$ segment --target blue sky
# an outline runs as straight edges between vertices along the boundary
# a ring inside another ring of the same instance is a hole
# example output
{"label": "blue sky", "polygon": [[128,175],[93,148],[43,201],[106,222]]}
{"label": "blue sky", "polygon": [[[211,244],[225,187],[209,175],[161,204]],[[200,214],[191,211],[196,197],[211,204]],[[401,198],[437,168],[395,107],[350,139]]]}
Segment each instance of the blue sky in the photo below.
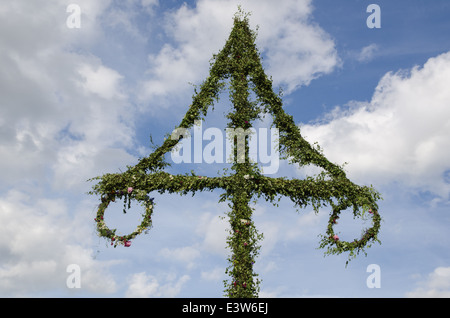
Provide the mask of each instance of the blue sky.
{"label": "blue sky", "polygon": [[[3,168],[0,183],[0,296],[6,297],[222,297],[227,255],[226,244],[226,204],[218,203],[220,192],[198,193],[195,197],[153,194],[156,204],[151,232],[135,239],[130,248],[108,246],[106,241],[96,236],[94,219],[99,199],[85,194],[93,185],[85,180],[104,173],[122,171],[151,152],[149,135],[158,146],[180,121],[192,100],[193,84],[199,84],[207,77],[210,58],[222,48],[232,27],[232,18],[240,2],[244,11],[251,11],[251,27],[259,26],[257,42],[267,74],[273,77],[275,89],[284,88],[284,110],[293,116],[306,140],[319,143],[328,159],[346,167],[348,177],[357,184],[374,186],[384,197],[379,206],[383,221],[378,244],[345,266],[346,255],[323,257],[323,251],[318,249],[319,235],[325,232],[329,210],[315,215],[310,207],[297,212],[290,201],[283,199],[278,208],[259,200],[255,205],[254,222],[265,237],[255,267],[262,280],[260,297],[450,297],[450,257],[446,237],[449,224],[450,163],[450,94],[447,86],[450,81],[450,4],[446,0],[424,1],[291,0],[275,1],[169,1],[147,0],[108,1],[42,1],[12,1],[0,4],[0,137],[0,163]],[[138,207],[123,216],[119,204],[107,210],[109,225],[126,234],[140,223]],[[224,115],[230,107],[226,91],[203,123],[203,128],[226,126]],[[200,175],[215,176],[225,165],[194,164],[174,165],[167,170],[175,174],[195,169]],[[350,240],[359,234],[364,222],[343,216],[337,230]],[[318,172],[314,167],[300,169],[281,161],[277,175],[299,178]],[[368,28],[366,7],[373,2],[381,8],[381,28]],[[81,8],[80,28],[68,28],[66,7],[73,2]],[[367,288],[368,265],[377,264],[380,269],[381,288]],[[81,288],[69,288],[66,283],[70,263],[80,267]],[[258,128],[270,125],[270,117],[258,124]]]}

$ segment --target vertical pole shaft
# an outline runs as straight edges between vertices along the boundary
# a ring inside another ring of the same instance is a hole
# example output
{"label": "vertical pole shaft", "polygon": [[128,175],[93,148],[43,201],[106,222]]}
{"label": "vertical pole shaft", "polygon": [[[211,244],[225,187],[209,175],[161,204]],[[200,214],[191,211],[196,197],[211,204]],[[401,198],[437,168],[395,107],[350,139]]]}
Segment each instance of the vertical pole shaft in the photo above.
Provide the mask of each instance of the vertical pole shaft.
{"label": "vertical pole shaft", "polygon": [[[228,244],[231,250],[231,255],[229,259],[230,264],[226,271],[231,278],[231,282],[225,283],[227,296],[235,298],[251,298],[258,297],[259,280],[253,278],[258,275],[253,272],[253,267],[259,248],[257,241],[262,238],[257,232],[252,219],[252,209],[249,204],[252,197],[251,187],[248,186],[255,168],[249,161],[249,149],[248,136],[245,130],[251,127],[250,122],[255,119],[257,113],[249,101],[249,87],[247,77],[246,62],[243,58],[246,50],[245,42],[237,41],[234,46],[235,50],[230,58],[232,59],[232,72],[230,96],[235,111],[227,115],[230,119],[229,128],[240,129],[241,133],[234,134],[234,164],[232,168],[235,172],[233,188],[228,190],[229,198],[231,198],[231,212],[229,212],[230,228],[231,233],[228,239]],[[242,146],[245,150],[243,157],[240,157],[239,150]]]}

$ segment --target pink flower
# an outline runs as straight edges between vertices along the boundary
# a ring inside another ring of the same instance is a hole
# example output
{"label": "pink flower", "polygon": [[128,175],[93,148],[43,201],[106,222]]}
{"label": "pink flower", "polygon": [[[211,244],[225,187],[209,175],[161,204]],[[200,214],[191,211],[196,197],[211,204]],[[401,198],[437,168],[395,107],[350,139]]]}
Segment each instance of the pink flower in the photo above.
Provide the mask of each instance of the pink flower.
{"label": "pink flower", "polygon": [[248,245],[247,242],[244,242],[244,246],[247,246]]}
{"label": "pink flower", "polygon": [[371,210],[370,208],[368,212],[371,214],[373,214],[372,208]]}
{"label": "pink flower", "polygon": [[338,235],[334,235],[333,238],[335,241],[339,240],[339,239]]}
{"label": "pink flower", "polygon": [[129,195],[133,190],[133,188],[132,187],[128,187],[127,192],[128,190]]}
{"label": "pink flower", "polygon": [[125,247],[127,247],[131,246],[131,241],[125,241],[124,244]]}

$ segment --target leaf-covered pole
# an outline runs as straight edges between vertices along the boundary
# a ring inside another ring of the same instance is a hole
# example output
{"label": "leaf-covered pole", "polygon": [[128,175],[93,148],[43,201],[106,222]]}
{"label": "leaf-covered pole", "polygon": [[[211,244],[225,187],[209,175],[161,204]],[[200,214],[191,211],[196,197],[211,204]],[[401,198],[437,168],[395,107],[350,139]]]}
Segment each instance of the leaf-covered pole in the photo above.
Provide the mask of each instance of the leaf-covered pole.
{"label": "leaf-covered pole", "polygon": [[[327,249],[326,254],[348,253],[350,260],[378,240],[381,218],[378,212],[377,201],[381,199],[380,194],[372,187],[356,185],[349,180],[341,167],[329,161],[322,153],[319,147],[313,147],[303,138],[292,117],[283,111],[281,96],[274,93],[271,79],[265,74],[255,42],[256,34],[250,29],[247,15],[240,10],[234,18],[234,26],[223,48],[211,61],[210,74],[193,96],[192,102],[178,128],[188,129],[204,116],[225,87],[227,79],[233,109],[227,116],[233,148],[232,174],[218,177],[199,176],[194,173],[182,175],[171,175],[163,170],[169,165],[163,157],[178,144],[183,136],[168,138],[147,157],[140,159],[138,163],[122,173],[108,174],[91,179],[97,181],[90,194],[100,195],[101,199],[95,219],[99,235],[110,240],[111,244],[129,246],[134,238],[151,227],[155,201],[148,195],[155,190],[161,193],[195,194],[199,191],[223,190],[219,201],[228,201],[230,229],[227,241],[230,252],[226,272],[230,279],[224,281],[226,297],[249,298],[258,297],[260,281],[253,268],[260,249],[259,241],[264,237],[257,231],[252,216],[251,200],[263,197],[273,203],[282,196],[290,198],[296,207],[301,208],[311,205],[316,212],[325,207],[331,207],[328,225],[318,247]],[[273,124],[279,131],[280,154],[286,159],[301,166],[312,164],[322,168],[323,172],[314,177],[308,177],[304,180],[270,177],[262,175],[257,164],[249,161],[249,129],[262,113],[269,113],[273,119]],[[134,232],[123,236],[114,229],[109,229],[104,220],[104,214],[109,205],[117,199],[124,199],[124,212],[132,199],[138,201],[145,207],[141,223]],[[361,237],[348,241],[341,240],[334,229],[341,212],[352,209],[354,217],[372,217],[372,227],[363,230]],[[250,101],[250,90],[253,90],[256,100]]]}

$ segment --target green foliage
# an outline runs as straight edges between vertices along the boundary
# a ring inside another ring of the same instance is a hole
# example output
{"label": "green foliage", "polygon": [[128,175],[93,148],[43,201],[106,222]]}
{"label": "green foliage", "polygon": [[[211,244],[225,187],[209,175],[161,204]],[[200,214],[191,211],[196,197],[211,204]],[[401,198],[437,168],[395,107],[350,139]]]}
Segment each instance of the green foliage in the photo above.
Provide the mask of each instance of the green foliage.
{"label": "green foliage", "polygon": [[[327,229],[320,243],[320,248],[327,248],[326,254],[339,254],[348,251],[350,259],[377,240],[381,219],[378,213],[377,200],[381,199],[380,194],[371,187],[355,185],[347,178],[343,168],[328,161],[321,152],[320,148],[311,146],[302,136],[292,117],[283,111],[281,93],[277,95],[273,91],[271,79],[267,77],[261,63],[261,59],[255,44],[256,33],[249,28],[248,16],[240,10],[234,18],[234,27],[222,50],[212,59],[209,76],[195,92],[190,105],[178,128],[191,128],[196,120],[201,120],[226,86],[228,79],[230,96],[234,109],[226,116],[229,120],[228,127],[248,129],[263,112],[271,114],[275,125],[279,130],[280,154],[292,163],[296,163],[301,166],[312,164],[323,168],[324,172],[315,177],[308,177],[304,180],[266,177],[261,174],[256,164],[249,163],[247,136],[245,142],[245,163],[236,163],[232,166],[233,174],[216,177],[199,176],[194,173],[182,175],[171,175],[163,170],[169,165],[164,160],[164,155],[172,150],[180,141],[168,138],[147,157],[140,159],[138,164],[119,174],[108,174],[92,179],[98,181],[89,194],[100,195],[102,200],[96,216],[98,234],[118,244],[124,244],[151,226],[151,215],[153,211],[153,200],[148,197],[149,192],[188,194],[207,190],[224,189],[219,201],[228,201],[230,210],[227,214],[231,225],[227,242],[231,253],[228,259],[229,265],[225,272],[230,276],[230,281],[224,281],[225,295],[229,297],[248,298],[258,296],[260,279],[253,269],[260,247],[258,243],[262,238],[262,234],[258,233],[252,220],[252,210],[249,204],[252,199],[264,198],[273,204],[283,196],[291,199],[295,206],[302,208],[311,205],[317,213],[321,208],[329,205],[332,209]],[[103,220],[104,209],[117,198],[123,198],[125,206],[132,200],[140,201],[146,209],[142,222],[134,232],[128,235],[118,235],[107,227]],[[341,241],[335,234],[333,228],[341,212],[352,206],[354,217],[372,216],[372,227],[364,231],[361,237],[351,242]],[[256,101],[249,101],[250,89],[255,93]],[[237,152],[235,144],[235,157]]]}

